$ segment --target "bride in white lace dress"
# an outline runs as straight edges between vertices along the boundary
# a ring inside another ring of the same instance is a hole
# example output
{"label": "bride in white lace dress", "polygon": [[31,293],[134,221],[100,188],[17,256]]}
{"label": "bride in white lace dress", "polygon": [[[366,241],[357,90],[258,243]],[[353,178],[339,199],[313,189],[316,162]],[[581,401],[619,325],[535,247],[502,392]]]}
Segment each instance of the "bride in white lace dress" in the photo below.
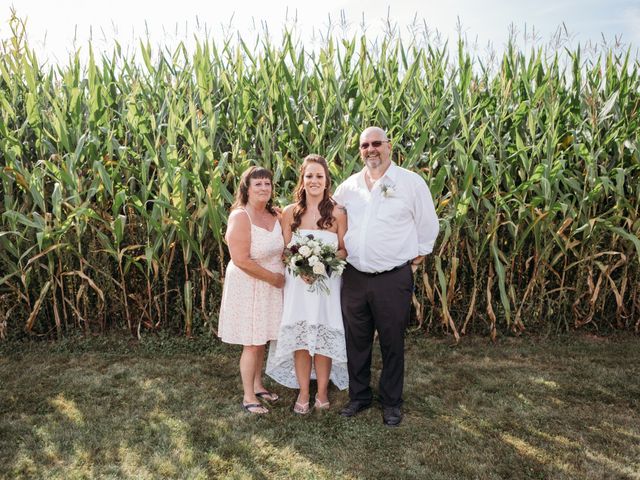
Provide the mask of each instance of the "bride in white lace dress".
{"label": "bride in white lace dress", "polygon": [[[300,389],[293,412],[304,414],[310,412],[310,379],[317,379],[317,392],[314,404],[315,409],[328,409],[330,405],[328,395],[329,379],[341,390],[348,387],[347,358],[340,300],[341,277],[334,275],[325,281],[330,293],[323,293],[320,288],[310,293],[307,281],[286,272],[283,312],[277,341],[271,345],[266,371],[267,375],[287,387]],[[326,161],[322,156],[312,154],[305,157],[297,186],[294,193],[297,202],[286,207],[282,215],[282,228],[285,244],[290,244],[294,233],[313,236],[338,247],[338,255],[346,259],[343,238],[347,225],[346,213],[330,198],[331,182]]]}

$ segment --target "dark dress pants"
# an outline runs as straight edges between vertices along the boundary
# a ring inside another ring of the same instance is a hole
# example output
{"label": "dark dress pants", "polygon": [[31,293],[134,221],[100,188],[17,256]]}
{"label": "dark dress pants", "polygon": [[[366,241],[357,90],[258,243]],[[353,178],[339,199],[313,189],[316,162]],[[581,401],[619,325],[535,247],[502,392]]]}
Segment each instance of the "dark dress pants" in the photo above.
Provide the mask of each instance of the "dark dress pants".
{"label": "dark dress pants", "polygon": [[413,287],[413,277],[410,265],[408,264],[395,270],[375,275],[360,272],[349,264],[343,274],[343,284],[341,294],[343,318],[345,329],[349,379],[349,395],[352,402],[368,403],[372,402],[371,377],[371,362],[374,333],[377,329],[382,357],[382,369],[379,385],[380,401],[384,407],[398,407],[402,405],[402,398],[404,374],[404,338],[410,315],[410,309]]}

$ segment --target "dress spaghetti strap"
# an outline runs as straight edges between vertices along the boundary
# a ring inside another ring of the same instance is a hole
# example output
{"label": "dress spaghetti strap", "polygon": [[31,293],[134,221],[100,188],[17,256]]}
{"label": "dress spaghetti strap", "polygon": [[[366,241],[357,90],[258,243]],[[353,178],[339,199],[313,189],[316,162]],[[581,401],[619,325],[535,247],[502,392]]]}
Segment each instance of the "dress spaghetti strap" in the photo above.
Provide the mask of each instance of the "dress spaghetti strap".
{"label": "dress spaghetti strap", "polygon": [[246,213],[249,218],[250,222],[252,225],[254,224],[252,220],[252,218],[248,211],[243,207],[238,207],[238,209]]}

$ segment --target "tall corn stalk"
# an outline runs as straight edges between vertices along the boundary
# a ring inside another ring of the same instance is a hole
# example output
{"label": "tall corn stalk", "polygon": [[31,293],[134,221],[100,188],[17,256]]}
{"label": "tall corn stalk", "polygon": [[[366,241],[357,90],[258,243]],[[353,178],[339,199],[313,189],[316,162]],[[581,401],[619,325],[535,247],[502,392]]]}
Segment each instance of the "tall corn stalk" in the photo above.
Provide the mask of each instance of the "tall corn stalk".
{"label": "tall corn stalk", "polygon": [[640,329],[640,189],[638,143],[640,95],[639,65],[629,52],[603,51],[594,59],[584,59],[580,49],[558,53],[542,49],[525,54],[510,43],[496,72],[472,55],[461,39],[453,50],[428,44],[419,37],[403,42],[392,34],[376,39],[328,37],[324,46],[311,51],[296,41],[291,31],[276,45],[266,35],[249,45],[241,39],[219,43],[199,41],[191,53],[184,46],[154,51],[148,41],[141,41],[135,56],[125,56],[118,45],[113,52],[90,52],[85,62],[76,52],[65,65],[43,66],[25,41],[25,25],[14,16],[0,54],[0,229],[0,337],[10,331],[59,336],[77,327],[87,333],[125,327],[134,335],[161,328],[192,335],[214,329],[227,253],[223,238],[228,211],[241,172],[255,162],[274,170],[278,202],[289,202],[303,156],[314,151],[327,157],[336,184],[361,167],[357,149],[359,131],[370,123],[383,126],[392,138],[396,162],[421,174],[431,187],[443,229],[434,252],[419,273],[414,311],[422,327],[458,337],[470,332],[521,334],[525,329],[557,331],[579,329]]}

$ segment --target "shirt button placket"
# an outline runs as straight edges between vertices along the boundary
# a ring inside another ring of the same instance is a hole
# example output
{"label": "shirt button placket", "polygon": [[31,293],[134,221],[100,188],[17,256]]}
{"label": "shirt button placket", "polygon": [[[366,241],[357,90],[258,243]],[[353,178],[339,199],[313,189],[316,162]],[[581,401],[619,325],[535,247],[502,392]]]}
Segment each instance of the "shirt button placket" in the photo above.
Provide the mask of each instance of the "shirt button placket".
{"label": "shirt button placket", "polygon": [[376,197],[373,195],[373,191],[371,191],[367,200],[365,213],[360,234],[359,242],[359,246],[361,265],[363,269],[369,269],[368,260],[366,252],[366,248],[367,235],[369,228],[369,224],[371,220],[371,216],[375,210]]}

